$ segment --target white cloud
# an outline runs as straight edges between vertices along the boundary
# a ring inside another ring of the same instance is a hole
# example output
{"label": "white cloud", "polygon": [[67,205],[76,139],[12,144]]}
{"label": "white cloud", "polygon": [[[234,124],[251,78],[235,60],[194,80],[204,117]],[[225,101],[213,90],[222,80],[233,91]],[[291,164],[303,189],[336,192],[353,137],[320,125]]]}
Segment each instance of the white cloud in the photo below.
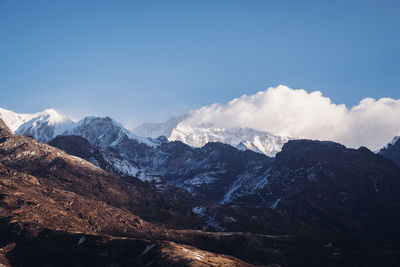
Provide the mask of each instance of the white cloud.
{"label": "white cloud", "polygon": [[267,131],[277,135],[282,135],[312,139],[337,141],[350,147],[366,146],[374,150],[381,148],[396,135],[400,134],[400,100],[385,98],[377,100],[370,98],[365,98],[356,106],[349,109],[343,104],[338,105],[331,102],[329,98],[323,96],[321,92],[317,91],[309,93],[304,90],[297,90],[282,85],[251,95],[244,95],[231,101],[225,105],[217,103],[190,112],[188,117],[178,127],[198,127],[209,124],[221,127],[233,127],[237,126],[248,127],[263,131]]}

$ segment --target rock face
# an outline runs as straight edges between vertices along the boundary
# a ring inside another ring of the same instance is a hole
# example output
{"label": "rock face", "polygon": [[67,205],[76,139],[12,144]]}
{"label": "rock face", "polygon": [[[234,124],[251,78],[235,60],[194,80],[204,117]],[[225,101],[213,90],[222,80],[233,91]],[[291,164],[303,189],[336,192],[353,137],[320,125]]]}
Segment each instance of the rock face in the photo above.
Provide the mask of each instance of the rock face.
{"label": "rock face", "polygon": [[390,159],[391,160],[397,164],[399,167],[400,165],[400,137],[395,137],[386,147],[380,150],[379,154],[386,158]]}

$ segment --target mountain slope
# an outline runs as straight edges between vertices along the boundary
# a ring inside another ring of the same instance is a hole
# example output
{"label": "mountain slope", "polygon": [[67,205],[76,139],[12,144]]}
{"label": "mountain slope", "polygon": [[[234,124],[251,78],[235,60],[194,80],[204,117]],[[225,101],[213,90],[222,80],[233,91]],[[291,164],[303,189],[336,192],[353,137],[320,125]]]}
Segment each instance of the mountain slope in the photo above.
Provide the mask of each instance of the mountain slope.
{"label": "mountain slope", "polygon": [[129,159],[125,159],[114,149],[110,147],[103,148],[94,146],[86,139],[80,136],[70,135],[60,135],[49,142],[49,145],[63,150],[69,154],[82,158],[107,171],[123,177],[136,177],[144,181],[153,181],[157,183],[161,182],[160,176],[152,175],[142,170],[137,163]]}

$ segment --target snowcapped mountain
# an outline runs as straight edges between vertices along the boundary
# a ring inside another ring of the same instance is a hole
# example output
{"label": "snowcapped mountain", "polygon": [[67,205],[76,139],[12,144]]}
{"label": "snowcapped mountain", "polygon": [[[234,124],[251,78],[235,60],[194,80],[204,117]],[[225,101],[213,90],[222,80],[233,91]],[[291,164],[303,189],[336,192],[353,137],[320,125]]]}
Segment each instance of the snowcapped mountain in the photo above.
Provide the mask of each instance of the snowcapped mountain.
{"label": "snowcapped mountain", "polygon": [[201,128],[184,127],[184,126],[180,124],[172,132],[168,140],[178,140],[195,147],[201,147],[210,142],[219,142],[229,144],[241,150],[250,150],[264,154],[268,156],[275,156],[276,153],[281,151],[284,144],[288,142],[291,138],[287,137],[273,135],[267,132],[258,131],[253,129],[244,127],[222,128],[212,126]]}
{"label": "snowcapped mountain", "polygon": [[141,137],[132,133],[132,132],[125,128],[119,123],[112,119],[108,117],[103,118],[97,117],[86,117],[77,123],[71,128],[64,132],[63,135],[75,135],[80,136],[85,138],[93,145],[101,147],[111,147],[115,146],[124,141],[129,140],[135,140],[136,142],[144,144],[152,147],[158,144],[147,138]]}
{"label": "snowcapped mountain", "polygon": [[[274,156],[277,152],[281,151],[283,145],[292,138],[281,136],[277,136],[270,133],[243,127],[223,128],[212,125],[205,125],[198,127],[192,127],[182,122],[187,118],[187,114],[169,119],[164,123],[145,123],[140,125],[134,130],[135,134],[111,118],[87,117],[76,123],[69,118],[60,114],[53,109],[48,109],[42,112],[31,114],[20,114],[10,111],[4,109],[0,109],[0,117],[12,131],[18,134],[28,136],[32,136],[39,141],[44,142],[48,142],[58,135],[77,135],[85,138],[93,145],[101,147],[109,147],[115,146],[125,140],[134,140],[141,144],[143,144],[153,147],[160,144],[161,139],[152,139],[161,136],[166,136],[169,141],[180,141],[193,147],[201,147],[210,142],[219,142],[231,145],[241,150],[247,149],[270,156]],[[151,137],[146,138],[141,136]]]}
{"label": "snowcapped mountain", "polygon": [[48,109],[42,112],[31,114],[20,114],[9,111],[4,109],[0,109],[0,117],[6,124],[11,130],[17,134],[28,136],[32,136],[39,141],[44,142],[48,142],[56,136],[61,134],[74,125],[74,122],[69,118],[65,116],[60,114],[53,109]]}
{"label": "snowcapped mountain", "polygon": [[10,111],[4,109],[0,109],[0,117],[13,132],[20,135],[31,136],[37,140],[43,142],[49,142],[58,135],[76,135],[86,138],[92,144],[99,147],[111,147],[116,145],[125,140],[134,140],[139,143],[147,145],[152,147],[158,145],[161,141],[142,137],[134,134],[129,130],[125,128],[119,123],[108,117],[103,118],[97,117],[86,117],[76,123],[71,119],[59,113],[53,109],[48,109],[42,112],[31,114],[20,114]]}
{"label": "snowcapped mountain", "polygon": [[174,117],[163,123],[143,123],[134,129],[135,133],[142,136],[148,136],[154,138],[160,136],[166,136],[169,141],[180,141],[194,147],[201,147],[210,142],[219,142],[231,145],[241,150],[250,150],[270,156],[274,157],[276,153],[281,151],[283,145],[293,138],[282,136],[277,136],[270,133],[245,127],[237,127],[225,128],[214,125],[210,125],[192,126],[185,123],[185,120],[189,115],[183,115],[178,117]]}
{"label": "snowcapped mountain", "polygon": [[[94,164],[107,170],[122,176],[134,176],[146,181],[159,181],[158,177],[150,175],[140,170],[133,160],[123,159],[118,152],[111,150],[117,146],[122,147],[129,145],[143,145],[150,148],[154,147],[162,143],[163,139],[154,139],[137,136],[117,122],[107,117],[103,118],[95,117],[87,117],[76,123],[67,117],[52,109],[48,109],[42,112],[31,114],[20,114],[10,111],[4,109],[0,109],[0,117],[11,130],[15,133],[21,135],[34,137],[37,141],[49,143],[58,136],[70,136],[68,142],[70,147],[74,143],[79,143],[79,147],[85,151],[97,151],[93,154],[77,155],[90,161]],[[81,137],[98,150],[89,149],[75,137]]]}

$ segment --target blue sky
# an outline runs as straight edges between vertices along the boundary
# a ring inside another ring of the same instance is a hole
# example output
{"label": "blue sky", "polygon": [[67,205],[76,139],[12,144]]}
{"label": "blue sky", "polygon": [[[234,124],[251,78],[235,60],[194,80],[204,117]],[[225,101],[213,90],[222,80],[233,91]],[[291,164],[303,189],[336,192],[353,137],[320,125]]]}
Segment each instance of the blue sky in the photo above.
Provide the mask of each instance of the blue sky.
{"label": "blue sky", "polygon": [[144,121],[162,121],[173,115],[216,102],[225,103],[244,94],[250,94],[280,84],[309,91],[319,90],[338,104],[355,105],[365,97],[383,97],[400,98],[400,1],[171,1],[14,1],[0,0],[0,107],[20,112],[34,112],[49,108],[55,108],[76,117],[84,115],[108,115],[131,126]]}

